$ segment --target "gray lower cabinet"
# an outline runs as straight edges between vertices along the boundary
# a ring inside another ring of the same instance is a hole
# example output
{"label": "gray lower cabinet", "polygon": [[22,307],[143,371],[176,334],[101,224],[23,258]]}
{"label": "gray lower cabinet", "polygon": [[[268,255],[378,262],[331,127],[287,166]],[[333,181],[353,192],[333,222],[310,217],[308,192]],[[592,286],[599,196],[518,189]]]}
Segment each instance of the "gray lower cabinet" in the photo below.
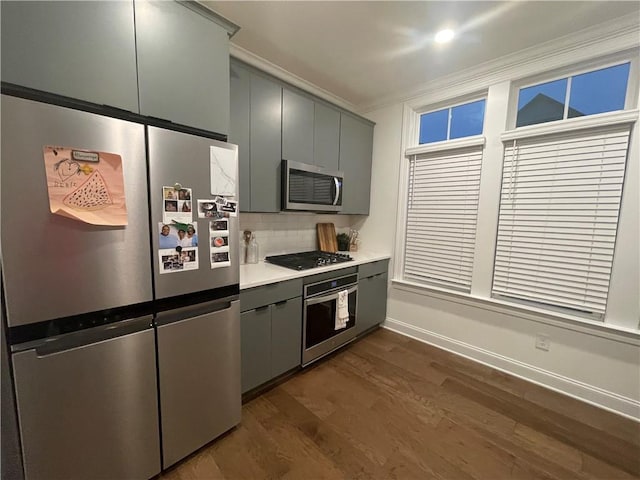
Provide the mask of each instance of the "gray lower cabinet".
{"label": "gray lower cabinet", "polygon": [[241,387],[243,393],[264,383],[270,379],[271,349],[271,310],[269,305],[263,307],[241,313]]}
{"label": "gray lower cabinet", "polygon": [[[227,135],[229,129],[229,61],[228,30],[177,2],[135,0],[135,12],[140,114],[167,120],[177,123]],[[90,25],[99,24],[101,19],[97,18]]]}
{"label": "gray lower cabinet", "polygon": [[0,1],[1,31],[1,71],[2,81],[99,104],[103,104],[138,113],[138,101],[133,0],[115,2],[41,1]]}
{"label": "gray lower cabinet", "polygon": [[302,337],[302,301],[301,297],[291,299],[279,302],[271,306],[271,377],[275,377],[300,365],[301,361]]}
{"label": "gray lower cabinet", "polygon": [[360,334],[383,322],[386,317],[387,296],[388,260],[384,260],[359,266],[358,305],[356,325],[356,333]]}
{"label": "gray lower cabinet", "polygon": [[369,214],[372,154],[373,140],[373,124],[342,112],[340,127],[340,158],[339,167],[344,173],[343,207],[340,213],[347,214]]}
{"label": "gray lower cabinet", "polygon": [[259,386],[301,364],[302,326],[302,279],[296,279],[241,291],[240,297],[241,307],[241,381],[243,393]]}

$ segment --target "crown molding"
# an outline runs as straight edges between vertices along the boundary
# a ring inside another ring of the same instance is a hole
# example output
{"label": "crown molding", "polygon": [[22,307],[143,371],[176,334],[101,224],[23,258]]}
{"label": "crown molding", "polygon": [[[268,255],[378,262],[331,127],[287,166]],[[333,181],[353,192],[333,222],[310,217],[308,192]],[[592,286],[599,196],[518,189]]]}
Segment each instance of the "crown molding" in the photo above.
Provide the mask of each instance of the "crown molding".
{"label": "crown molding", "polygon": [[239,26],[206,6],[199,1],[195,0],[175,0],[180,4],[201,15],[209,20],[214,22],[221,26],[226,30],[229,37],[230,38],[237,33],[241,26]]}
{"label": "crown molding", "polygon": [[432,104],[475,91],[479,91],[499,82],[515,80],[560,68],[573,64],[635,48],[640,45],[640,22],[637,14],[630,14],[514,53],[441,77],[404,93],[395,93],[369,104],[358,106],[358,111],[362,114],[395,104],[405,102],[416,107],[427,103]]}
{"label": "crown molding", "polygon": [[353,112],[357,112],[356,106],[342,98],[306,80],[291,73],[279,66],[231,42],[230,43],[230,55],[235,58],[242,61],[279,79],[345,109]]}

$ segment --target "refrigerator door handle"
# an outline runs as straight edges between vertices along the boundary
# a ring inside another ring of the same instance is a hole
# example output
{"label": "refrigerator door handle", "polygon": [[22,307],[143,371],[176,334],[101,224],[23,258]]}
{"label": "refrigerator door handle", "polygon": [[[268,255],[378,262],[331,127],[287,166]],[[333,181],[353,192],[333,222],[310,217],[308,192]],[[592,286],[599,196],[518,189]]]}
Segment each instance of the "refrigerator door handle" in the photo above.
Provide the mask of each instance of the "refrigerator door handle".
{"label": "refrigerator door handle", "polygon": [[77,331],[72,333],[59,335],[21,344],[13,345],[11,349],[13,353],[28,350],[34,350],[38,357],[42,357],[66,351],[133,333],[145,330],[152,327],[152,315],[148,315]]}
{"label": "refrigerator door handle", "polygon": [[232,296],[219,299],[214,301],[204,302],[196,304],[163,311],[157,313],[156,316],[155,322],[157,326],[161,326],[202,315],[231,308],[232,302],[237,301],[238,299],[238,295],[232,295]]}

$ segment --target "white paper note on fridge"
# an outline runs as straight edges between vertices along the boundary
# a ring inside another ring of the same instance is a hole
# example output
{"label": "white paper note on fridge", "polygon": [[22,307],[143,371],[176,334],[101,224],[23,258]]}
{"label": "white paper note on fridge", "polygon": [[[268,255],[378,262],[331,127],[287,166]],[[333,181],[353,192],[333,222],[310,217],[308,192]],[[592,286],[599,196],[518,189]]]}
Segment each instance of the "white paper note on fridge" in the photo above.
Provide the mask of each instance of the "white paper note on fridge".
{"label": "white paper note on fridge", "polygon": [[236,196],[237,173],[238,169],[237,158],[237,151],[214,146],[210,146],[210,160],[211,192],[212,195],[229,196]]}

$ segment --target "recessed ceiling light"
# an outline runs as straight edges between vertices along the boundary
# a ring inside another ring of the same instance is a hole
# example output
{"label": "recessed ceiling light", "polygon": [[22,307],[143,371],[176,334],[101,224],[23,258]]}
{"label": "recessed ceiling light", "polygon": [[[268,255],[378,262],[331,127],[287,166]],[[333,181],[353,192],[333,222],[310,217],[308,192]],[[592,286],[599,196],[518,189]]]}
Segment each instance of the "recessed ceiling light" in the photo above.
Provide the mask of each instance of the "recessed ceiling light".
{"label": "recessed ceiling light", "polygon": [[453,30],[449,29],[444,29],[440,31],[435,35],[435,41],[438,43],[446,43],[450,41],[454,38],[455,34]]}

